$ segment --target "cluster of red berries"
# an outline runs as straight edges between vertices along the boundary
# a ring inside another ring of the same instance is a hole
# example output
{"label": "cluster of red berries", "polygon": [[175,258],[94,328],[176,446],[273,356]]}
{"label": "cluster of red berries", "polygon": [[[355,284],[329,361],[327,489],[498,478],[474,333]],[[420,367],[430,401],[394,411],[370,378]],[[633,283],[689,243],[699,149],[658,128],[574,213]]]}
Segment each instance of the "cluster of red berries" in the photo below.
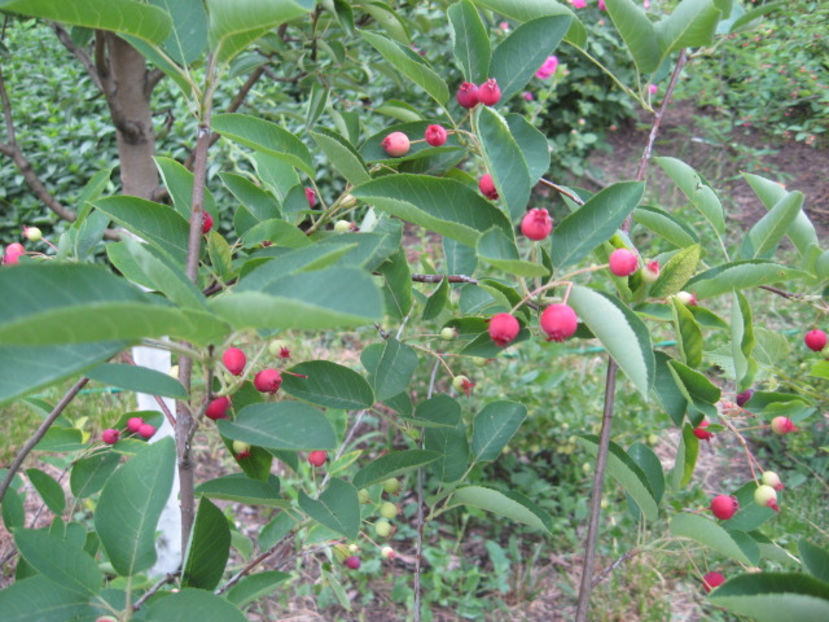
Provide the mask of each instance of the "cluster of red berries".
{"label": "cluster of red berries", "polygon": [[[137,434],[146,440],[150,438],[156,433],[156,428],[151,424],[147,423],[140,417],[132,417],[127,421],[126,426],[127,431],[132,434]],[[114,445],[119,441],[121,434],[120,430],[112,428],[104,430],[101,435],[103,442],[110,445]]]}
{"label": "cluster of red berries", "polygon": [[[548,341],[562,342],[571,336],[576,332],[578,321],[575,311],[567,304],[557,303],[546,307],[540,317],[540,325],[542,330],[547,336]],[[498,346],[503,347],[512,342],[520,332],[520,324],[514,316],[508,313],[498,313],[490,319],[488,327],[489,335]]]}
{"label": "cluster of red berries", "polygon": [[485,82],[478,86],[473,83],[465,81],[460,85],[456,94],[456,98],[460,106],[467,109],[472,109],[479,103],[489,106],[493,106],[497,104],[501,97],[501,91],[495,78],[489,78]]}
{"label": "cluster of red berries", "polygon": [[[381,145],[388,155],[392,157],[401,157],[407,154],[411,147],[411,142],[408,135],[404,132],[400,131],[394,131],[385,136]],[[446,143],[448,136],[448,131],[441,124],[429,124],[424,133],[424,139],[431,147],[439,147]]]}
{"label": "cluster of red berries", "polygon": [[[282,376],[278,369],[271,368],[267,368],[258,372],[254,377],[254,386],[259,392],[274,394],[279,390],[282,382]],[[225,350],[222,356],[222,361],[226,369],[232,374],[236,376],[242,375],[247,362],[245,353],[239,348],[232,347]],[[282,350],[280,353],[280,358],[288,358],[289,353],[283,348],[287,355],[283,355]]]}

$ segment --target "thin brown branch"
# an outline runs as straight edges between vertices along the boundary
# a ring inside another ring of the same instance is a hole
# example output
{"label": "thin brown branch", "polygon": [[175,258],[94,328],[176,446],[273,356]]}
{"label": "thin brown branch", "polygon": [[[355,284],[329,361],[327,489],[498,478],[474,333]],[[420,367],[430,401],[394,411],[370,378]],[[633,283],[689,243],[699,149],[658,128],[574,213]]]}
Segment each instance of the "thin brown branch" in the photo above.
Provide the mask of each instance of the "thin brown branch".
{"label": "thin brown branch", "polygon": [[214,590],[214,594],[220,595],[228,590],[236,584],[254,568],[276,552],[279,549],[288,543],[286,542],[287,536],[285,536],[276,543],[248,563],[224,584]]}
{"label": "thin brown branch", "polygon": [[772,286],[764,285],[760,285],[759,288],[773,293],[784,298],[797,300],[803,298],[803,295],[795,293],[789,292],[776,288]]}
{"label": "thin brown branch", "polygon": [[583,205],[584,201],[579,197],[567,189],[548,180],[542,177],[539,181],[544,184],[552,188],[561,194],[567,197],[579,205]]}
{"label": "thin brown branch", "polygon": [[439,283],[445,279],[452,283],[467,283],[478,284],[478,279],[464,275],[450,275],[428,274],[413,273],[411,276],[412,281],[416,282],[433,283]]}
{"label": "thin brown branch", "polygon": [[132,605],[133,611],[137,611],[147,600],[155,594],[165,585],[172,582],[181,573],[177,572],[175,573],[169,573],[160,579]]}
{"label": "thin brown branch", "polygon": [[147,72],[146,76],[145,89],[144,89],[146,97],[149,99],[155,88],[165,75],[165,73],[157,68]]}
{"label": "thin brown branch", "polygon": [[106,94],[110,87],[108,83],[110,75],[106,54],[105,32],[101,30],[96,30],[95,34],[94,51],[94,64],[96,73],[102,86],[102,90]]}
{"label": "thin brown branch", "polygon": [[0,501],[2,501],[5,494],[10,485],[13,478],[27,456],[43,437],[54,422],[85,385],[89,382],[89,378],[83,377],[71,387],[36,431],[32,437],[26,442],[12,463],[9,467],[5,478],[0,486]]}
{"label": "thin brown branch", "polygon": [[[163,413],[172,427],[175,428],[176,421],[163,399],[157,395],[151,396],[154,398]],[[122,354],[123,359],[130,365],[136,366],[135,362],[128,352],[124,351]]]}
{"label": "thin brown branch", "polygon": [[57,37],[64,47],[78,59],[84,67],[95,85],[103,92],[105,90],[94,61],[84,49],[75,44],[70,35],[62,26],[56,23],[52,23],[51,26]]}
{"label": "thin brown branch", "polygon": [[639,552],[637,549],[633,549],[626,552],[601,572],[598,576],[593,579],[592,586],[594,588],[598,585],[614,572],[620,565],[633,558]]}

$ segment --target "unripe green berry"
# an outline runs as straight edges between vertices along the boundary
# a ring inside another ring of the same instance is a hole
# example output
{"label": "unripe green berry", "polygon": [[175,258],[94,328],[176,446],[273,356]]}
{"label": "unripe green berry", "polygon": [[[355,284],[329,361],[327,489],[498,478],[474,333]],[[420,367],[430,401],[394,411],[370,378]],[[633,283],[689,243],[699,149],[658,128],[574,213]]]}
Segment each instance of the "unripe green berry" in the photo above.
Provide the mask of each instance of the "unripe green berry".
{"label": "unripe green berry", "polygon": [[398,509],[396,505],[390,502],[384,502],[380,507],[380,512],[381,516],[385,518],[390,520],[395,518],[398,513]]}
{"label": "unripe green berry", "polygon": [[391,494],[397,494],[400,490],[400,482],[395,478],[388,478],[383,483],[383,489],[386,493]]}
{"label": "unripe green berry", "polygon": [[754,493],[754,500],[757,505],[776,509],[777,494],[773,487],[765,484],[758,486]]}
{"label": "unripe green berry", "polygon": [[268,347],[268,351],[273,357],[278,357],[283,348],[287,348],[288,346],[287,342],[283,340],[279,339],[274,339],[269,342]]}
{"label": "unripe green berry", "polygon": [[358,499],[361,504],[367,504],[371,503],[371,497],[369,493],[366,489],[360,489],[358,492]]}
{"label": "unripe green berry", "polygon": [[24,235],[29,241],[33,242],[37,242],[41,240],[43,236],[41,230],[37,227],[24,227]]}
{"label": "unripe green berry", "polygon": [[446,340],[454,340],[457,336],[457,332],[455,328],[449,327],[444,327],[440,332],[441,339]]}
{"label": "unripe green berry", "polygon": [[779,476],[776,472],[770,471],[764,471],[761,477],[762,484],[769,486],[773,488],[777,491],[782,490],[784,486]]}
{"label": "unripe green berry", "polygon": [[346,220],[337,220],[334,225],[334,231],[341,234],[351,231],[352,227],[351,222]]}
{"label": "unripe green berry", "polygon": [[384,538],[389,536],[391,532],[392,528],[391,524],[387,520],[383,519],[378,519],[374,526],[376,534],[380,537]]}

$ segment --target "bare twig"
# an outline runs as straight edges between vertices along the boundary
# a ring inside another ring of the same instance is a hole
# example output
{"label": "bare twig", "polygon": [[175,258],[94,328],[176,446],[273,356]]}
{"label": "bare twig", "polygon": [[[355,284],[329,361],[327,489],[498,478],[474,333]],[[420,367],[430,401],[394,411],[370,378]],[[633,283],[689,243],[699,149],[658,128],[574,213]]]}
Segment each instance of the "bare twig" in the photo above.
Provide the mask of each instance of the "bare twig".
{"label": "bare twig", "polygon": [[569,198],[573,201],[579,205],[583,205],[584,201],[579,197],[565,188],[557,184],[542,177],[539,181],[544,184],[552,188],[561,194]]}
{"label": "bare twig", "polygon": [[477,284],[478,280],[472,277],[464,275],[451,275],[429,274],[412,273],[411,276],[412,281],[416,282],[433,283],[439,283],[445,279],[452,283],[468,283]]}
{"label": "bare twig", "polygon": [[767,285],[760,285],[759,288],[773,293],[779,296],[783,297],[787,299],[795,299],[795,300],[803,298],[803,295],[795,293],[789,292]]}
{"label": "bare twig", "polygon": [[173,581],[179,574],[179,572],[174,573],[169,573],[160,579],[132,605],[132,609],[135,611],[139,610],[142,605],[151,597],[155,594],[165,585]]}
{"label": "bare twig", "polygon": [[84,49],[75,44],[70,35],[59,23],[52,23],[51,26],[58,39],[70,53],[72,53],[81,63],[96,86],[103,92],[105,91],[104,86],[100,77],[94,61]]}
{"label": "bare twig", "polygon": [[32,450],[43,437],[50,427],[76,395],[89,381],[89,377],[83,377],[71,387],[29,440],[25,444],[9,467],[5,478],[0,486],[0,501],[2,501],[5,494],[10,485],[13,478],[25,459]]}
{"label": "bare twig", "polygon": [[592,587],[594,588],[598,585],[614,572],[620,565],[634,557],[639,552],[637,549],[633,549],[626,552],[605,569],[596,577],[592,580]]}
{"label": "bare twig", "polygon": [[219,587],[214,590],[214,594],[220,595],[232,587],[237,583],[254,568],[281,548],[286,544],[287,535],[265,551],[253,559],[227,581]]}

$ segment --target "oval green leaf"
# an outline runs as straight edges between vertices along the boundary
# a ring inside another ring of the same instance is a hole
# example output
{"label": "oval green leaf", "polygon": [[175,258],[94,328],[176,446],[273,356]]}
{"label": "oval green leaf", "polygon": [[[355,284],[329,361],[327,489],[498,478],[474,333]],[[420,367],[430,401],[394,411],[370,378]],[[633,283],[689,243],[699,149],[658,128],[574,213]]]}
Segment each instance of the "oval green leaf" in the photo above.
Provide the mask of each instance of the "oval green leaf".
{"label": "oval green leaf", "polygon": [[282,389],[287,393],[298,398],[324,407],[354,410],[370,407],[374,402],[374,394],[367,381],[358,373],[348,368],[329,361],[318,360],[303,362],[289,369],[283,376]]}
{"label": "oval green leaf", "polygon": [[438,452],[416,449],[390,452],[378,458],[359,470],[355,475],[353,479],[354,486],[358,488],[364,488],[389,478],[392,478],[427,465],[437,460],[440,456]]}
{"label": "oval green leaf", "polygon": [[304,403],[289,401],[250,404],[240,410],[235,420],[222,419],[217,422],[218,429],[223,436],[268,449],[303,450],[328,450],[336,448],[336,438],[332,426],[319,410]]}

